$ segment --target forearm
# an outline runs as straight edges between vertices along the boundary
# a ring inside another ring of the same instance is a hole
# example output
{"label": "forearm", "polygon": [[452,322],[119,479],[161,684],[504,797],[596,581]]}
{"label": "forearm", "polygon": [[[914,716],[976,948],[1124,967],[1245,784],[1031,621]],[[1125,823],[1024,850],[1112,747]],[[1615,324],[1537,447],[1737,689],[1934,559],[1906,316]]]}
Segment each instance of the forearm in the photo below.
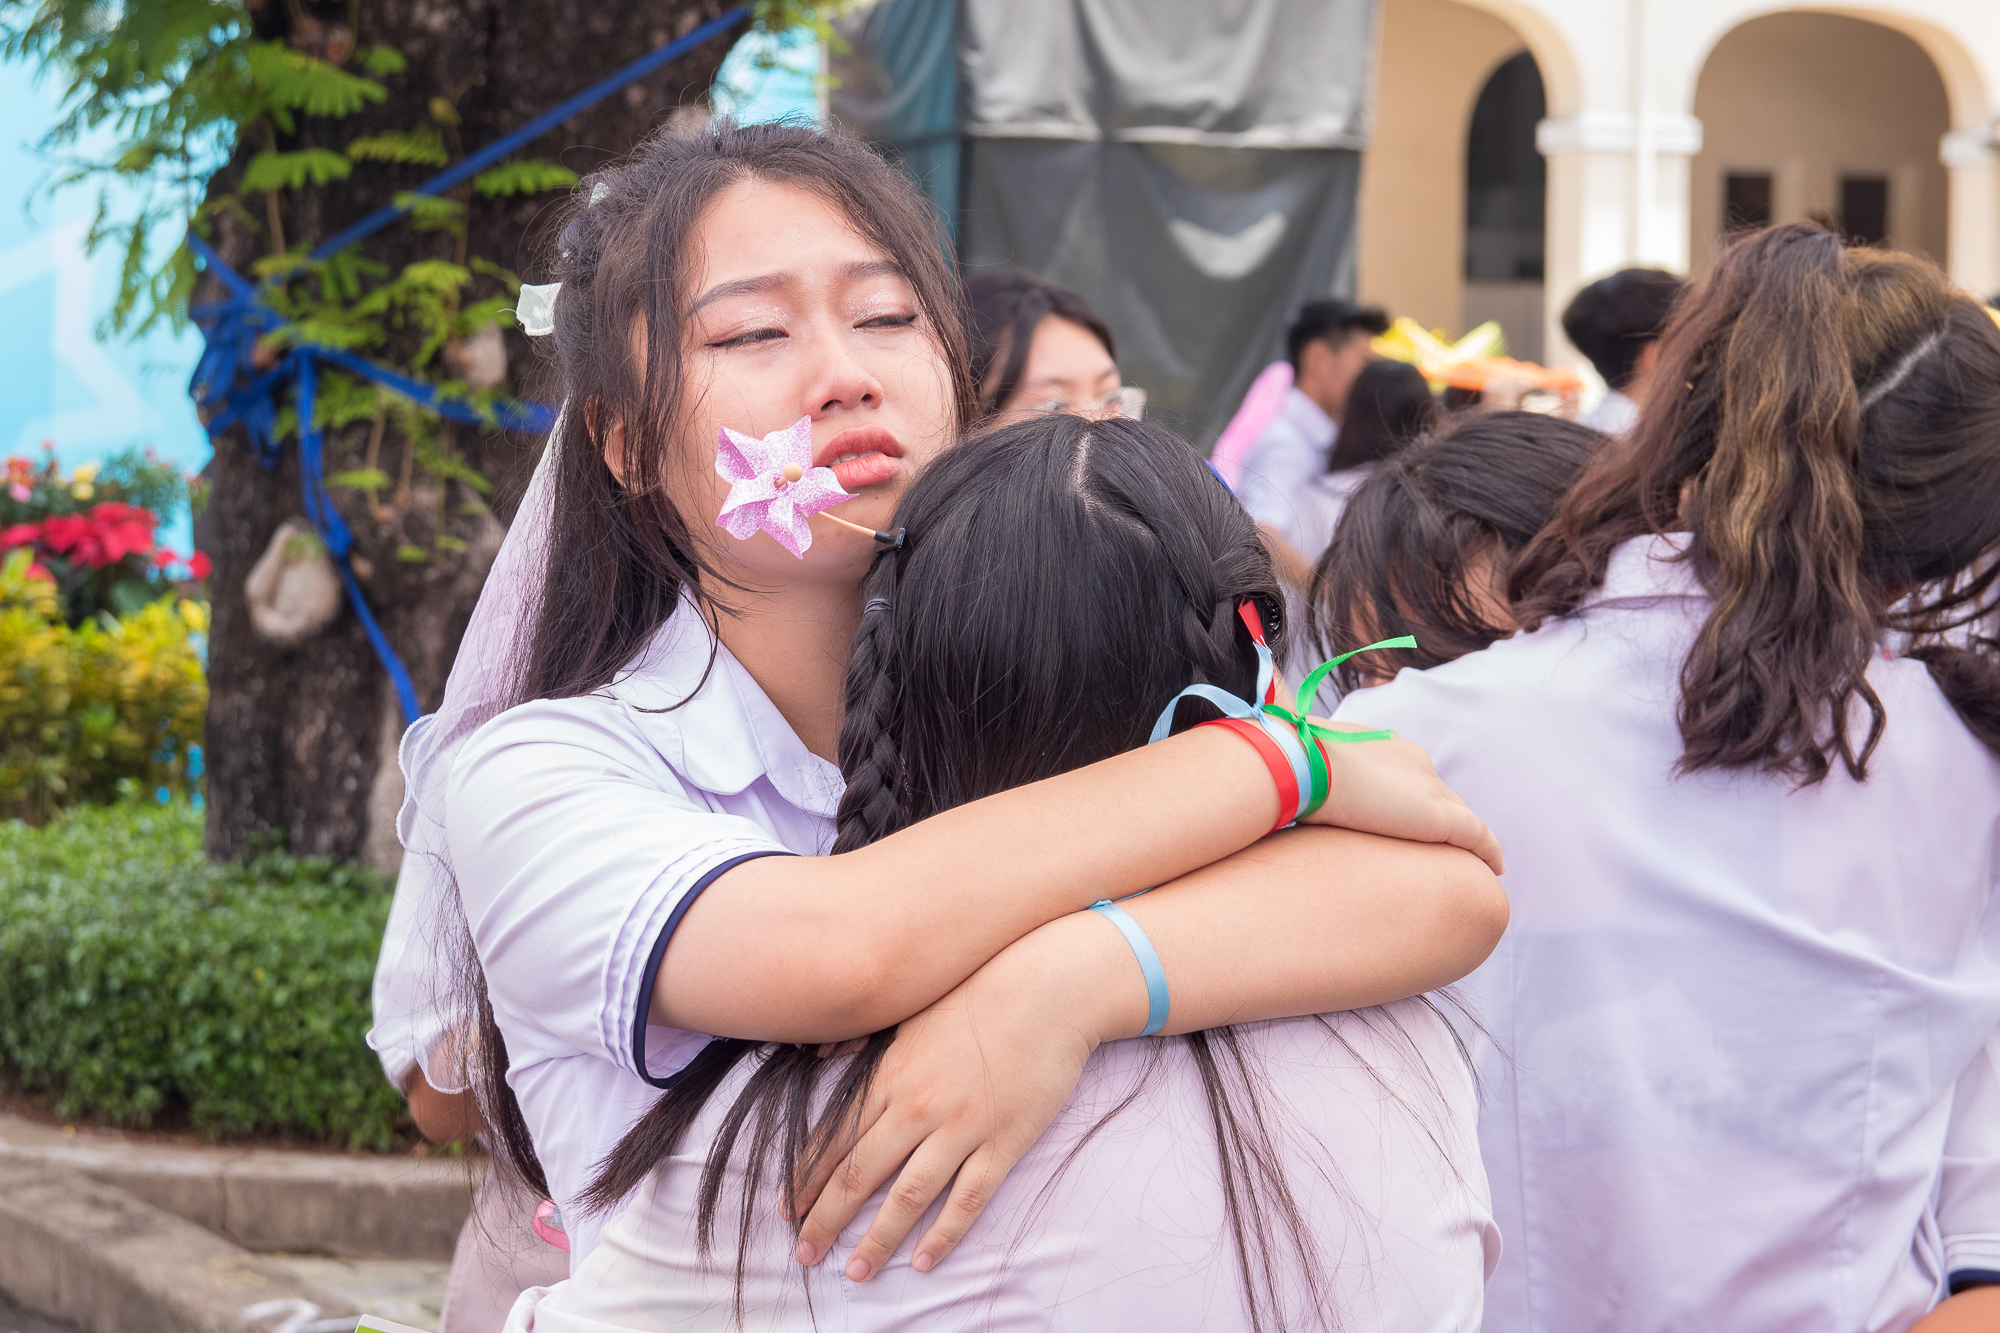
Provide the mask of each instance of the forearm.
{"label": "forearm", "polygon": [[[1161,1034],[1171,1035],[1235,1023],[1355,1009],[1418,995],[1462,978],[1490,954],[1507,925],[1508,904],[1499,882],[1478,858],[1460,849],[1324,828],[1299,828],[1279,833],[1159,890],[1120,904],[1153,943],[1168,983],[1169,1012]],[[1005,948],[964,984],[961,994],[982,994],[984,1003],[1046,1016],[1032,1021],[1075,1026],[1096,1043],[1136,1035],[1147,1023],[1148,993],[1139,964],[1119,930],[1099,914],[1079,912],[1051,921]]]}
{"label": "forearm", "polygon": [[1165,1034],[1182,1033],[1233,1023],[1354,1009],[1405,998],[1457,981],[1484,961],[1500,939],[1508,920],[1508,902],[1499,881],[1479,858],[1457,848],[1317,827],[1290,829],[1122,906],[1147,934],[1161,960],[1171,999]]}
{"label": "forearm", "polygon": [[690,908],[667,951],[651,1003],[654,1022],[721,1036],[800,1042],[838,1041],[890,1026],[933,1003],[1013,941],[1102,897],[1120,897],[1177,878],[1248,846],[1270,827],[1277,812],[1273,785],[1255,750],[1221,728],[1206,728],[944,812],[868,847],[834,857],[760,858],[728,871]]}
{"label": "forearm", "polygon": [[1989,1333],[2000,1326],[2000,1287],[1986,1286],[1971,1289],[1949,1298],[1911,1327],[1910,1333]]}

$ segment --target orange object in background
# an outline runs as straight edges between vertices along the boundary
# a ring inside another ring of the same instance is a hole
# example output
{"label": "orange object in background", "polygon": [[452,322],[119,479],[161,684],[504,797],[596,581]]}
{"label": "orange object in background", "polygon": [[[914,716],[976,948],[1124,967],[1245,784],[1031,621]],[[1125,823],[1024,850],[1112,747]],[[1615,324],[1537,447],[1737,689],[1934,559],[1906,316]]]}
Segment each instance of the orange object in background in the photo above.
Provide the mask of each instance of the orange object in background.
{"label": "orange object in background", "polygon": [[1407,316],[1397,318],[1387,333],[1371,340],[1377,354],[1412,363],[1434,384],[1481,392],[1493,380],[1521,381],[1534,388],[1559,394],[1580,392],[1583,380],[1568,368],[1552,368],[1504,356],[1505,337],[1496,321],[1484,322],[1454,342],[1446,343],[1442,334],[1425,329]]}

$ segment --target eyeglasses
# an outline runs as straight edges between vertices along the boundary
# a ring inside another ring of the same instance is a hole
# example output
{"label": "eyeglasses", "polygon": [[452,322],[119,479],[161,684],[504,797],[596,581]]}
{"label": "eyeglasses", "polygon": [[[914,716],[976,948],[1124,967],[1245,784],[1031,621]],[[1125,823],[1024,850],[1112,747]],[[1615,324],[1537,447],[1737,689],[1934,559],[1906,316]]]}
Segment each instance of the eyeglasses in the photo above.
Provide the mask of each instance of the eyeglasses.
{"label": "eyeglasses", "polygon": [[1098,420],[1114,417],[1122,417],[1136,420],[1142,417],[1147,398],[1146,391],[1136,386],[1123,386],[1097,398],[1078,402],[1065,398],[1054,398],[1024,406],[1021,411],[1038,414],[1072,414]]}

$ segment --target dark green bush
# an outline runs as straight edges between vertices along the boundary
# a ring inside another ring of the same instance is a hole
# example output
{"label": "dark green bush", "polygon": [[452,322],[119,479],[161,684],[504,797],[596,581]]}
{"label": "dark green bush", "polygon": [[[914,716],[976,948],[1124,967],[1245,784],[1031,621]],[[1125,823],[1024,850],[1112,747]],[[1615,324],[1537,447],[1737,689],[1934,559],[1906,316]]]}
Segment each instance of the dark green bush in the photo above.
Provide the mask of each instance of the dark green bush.
{"label": "dark green bush", "polygon": [[170,805],[83,806],[34,829],[20,822],[0,823],[0,1078],[16,1090],[50,1097],[59,1113],[143,1127],[163,1111],[184,1111],[192,1128],[213,1138],[269,1133],[376,1149],[396,1147],[404,1109],[365,1043],[372,973],[391,898],[381,878],[360,868],[270,852],[242,864],[214,865],[201,856],[201,814],[180,801]]}

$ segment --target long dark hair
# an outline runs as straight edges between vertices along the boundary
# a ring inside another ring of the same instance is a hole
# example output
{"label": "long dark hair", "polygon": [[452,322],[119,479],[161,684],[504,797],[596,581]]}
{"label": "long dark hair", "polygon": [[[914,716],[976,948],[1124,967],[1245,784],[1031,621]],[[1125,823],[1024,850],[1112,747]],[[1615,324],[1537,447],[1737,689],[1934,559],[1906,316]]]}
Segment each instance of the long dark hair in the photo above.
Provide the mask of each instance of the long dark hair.
{"label": "long dark hair", "polygon": [[992,415],[1014,393],[1024,373],[1033,337],[1043,319],[1051,316],[1068,320],[1092,333],[1115,361],[1116,353],[1111,329],[1082,296],[1018,267],[1001,267],[974,271],[965,278],[970,379],[978,394],[981,415]]}
{"label": "long dark hair", "polygon": [[1565,496],[1607,438],[1592,429],[1559,418],[1527,412],[1468,413],[1456,417],[1437,434],[1413,443],[1382,463],[1348,498],[1329,546],[1316,565],[1308,605],[1308,637],[1326,656],[1370,640],[1413,635],[1418,648],[1384,650],[1347,662],[1335,672],[1342,688],[1352,690],[1369,674],[1390,674],[1403,667],[1430,668],[1484,648],[1513,632],[1512,624],[1497,624],[1474,587],[1475,581],[1497,574],[1491,596],[1502,600],[1510,562],[1555,516]]}
{"label": "long dark hair", "polygon": [[[1975,735],[2000,749],[2000,675],[1990,654],[2000,526],[2000,329],[1929,260],[1870,248],[1850,248],[1818,226],[1791,223],[1750,235],[1721,253],[1709,275],[1682,297],[1661,338],[1655,391],[1630,439],[1606,451],[1516,565],[1512,590],[1524,626],[1574,610],[1602,580],[1613,549],[1636,535],[1690,531],[1686,557],[1714,603],[1681,668],[1679,714],[1684,770],[1752,768],[1818,783],[1838,764],[1859,781],[1887,723],[1883,705],[1864,675],[1886,631],[1903,631]],[[1971,647],[1945,636],[1977,624]]]}
{"label": "long dark hair", "polygon": [[[1281,589],[1251,520],[1184,442],[1147,423],[1049,414],[961,444],[934,463],[909,491],[895,519],[910,535],[902,550],[880,556],[864,585],[867,607],[848,670],[839,754],[847,785],[837,816],[836,854],[860,847],[951,807],[1088,764],[1144,744],[1156,711],[1187,684],[1207,681],[1247,699],[1256,687],[1257,656],[1236,609],[1248,599],[1283,646]],[[822,1060],[811,1048],[713,1041],[607,1158],[584,1200],[599,1209],[621,1200],[669,1157],[728,1072],[749,1054],[763,1057],[722,1122],[699,1185],[697,1233],[705,1255],[712,1240],[728,1165],[741,1139],[750,1139],[738,1226],[737,1316],[741,1318],[743,1253],[770,1168],[795,1216],[794,1184],[817,1163],[849,1149],[870,1081],[894,1034],[885,1031],[845,1063]],[[1277,1283],[1279,1236],[1318,1316],[1330,1321],[1322,1264],[1286,1182],[1256,1068],[1236,1031],[1224,1026],[1183,1037],[1209,1098],[1227,1210],[1255,1328],[1283,1318]],[[1177,721],[1187,726],[1214,714],[1206,703],[1188,703]],[[828,1067],[837,1068],[821,1112],[812,1112]]]}
{"label": "long dark hair", "polygon": [[1389,358],[1377,358],[1362,369],[1352,385],[1336,441],[1328,459],[1327,472],[1338,472],[1377,462],[1434,427],[1442,411],[1423,374],[1414,365]]}
{"label": "long dark hair", "polygon": [[[725,615],[729,580],[707,564],[666,490],[670,470],[682,465],[687,402],[682,347],[691,301],[692,239],[704,210],[721,191],[746,178],[795,185],[828,200],[899,267],[914,291],[923,327],[939,346],[961,425],[971,409],[958,285],[939,247],[936,217],[901,173],[856,141],[790,125],[723,125],[695,135],[660,132],[619,163],[582,179],[565,207],[546,274],[563,285],[554,310],[554,345],[566,408],[554,438],[554,523],[548,538],[545,579],[514,669],[513,703],[585,695],[610,684],[672,613]],[[549,1189],[514,1095],[506,1082],[507,1058],[475,957],[461,967],[480,1040],[471,1061],[473,1085],[499,1164],[543,1196]],[[613,420],[625,425],[625,481],[615,477],[603,457],[602,440]],[[634,326],[645,332],[645,356],[634,356]]]}

